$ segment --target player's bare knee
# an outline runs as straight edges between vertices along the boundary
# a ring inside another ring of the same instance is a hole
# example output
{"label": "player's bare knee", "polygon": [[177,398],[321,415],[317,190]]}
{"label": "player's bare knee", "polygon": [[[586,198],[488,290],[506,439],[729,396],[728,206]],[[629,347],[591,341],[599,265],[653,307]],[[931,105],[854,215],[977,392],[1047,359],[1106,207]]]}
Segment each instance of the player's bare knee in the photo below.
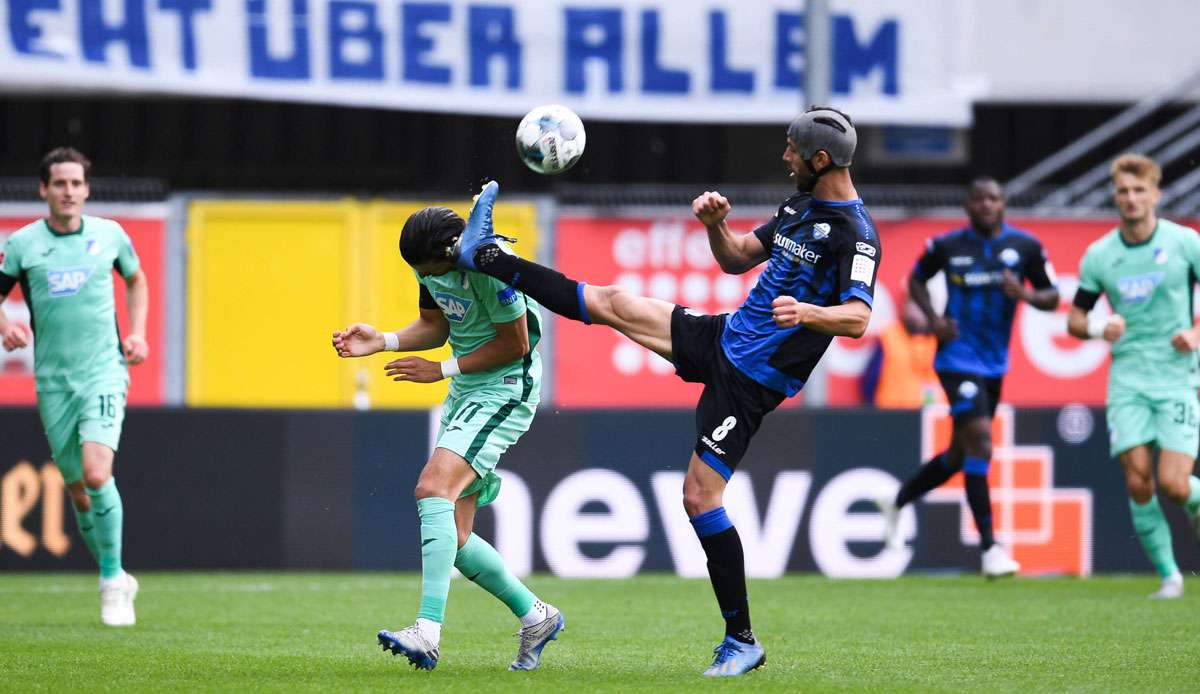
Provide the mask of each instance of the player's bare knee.
{"label": "player's bare knee", "polygon": [[1148,479],[1137,476],[1128,476],[1126,481],[1129,495],[1137,504],[1144,504],[1150,501],[1154,494],[1154,488],[1152,482]]}
{"label": "player's bare knee", "polygon": [[699,485],[689,485],[685,483],[683,498],[684,509],[689,517],[693,517],[722,505],[720,495],[713,490],[706,489]]}
{"label": "player's bare knee", "polygon": [[1187,501],[1190,494],[1190,486],[1187,477],[1179,479],[1175,478],[1159,480],[1159,488],[1172,502],[1182,505]]}
{"label": "player's bare knee", "polygon": [[90,471],[85,469],[83,479],[84,486],[88,489],[97,490],[104,486],[111,478],[111,474],[106,470]]}
{"label": "player's bare knee", "polygon": [[448,496],[442,488],[437,484],[420,479],[414,489],[414,497],[418,500],[435,497],[444,497]]}

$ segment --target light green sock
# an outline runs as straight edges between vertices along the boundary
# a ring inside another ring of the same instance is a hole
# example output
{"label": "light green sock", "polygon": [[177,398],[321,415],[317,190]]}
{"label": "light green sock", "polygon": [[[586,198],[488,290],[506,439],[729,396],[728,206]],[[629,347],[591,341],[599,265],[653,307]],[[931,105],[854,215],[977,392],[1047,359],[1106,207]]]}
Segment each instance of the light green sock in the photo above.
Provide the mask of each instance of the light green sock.
{"label": "light green sock", "polygon": [[449,588],[451,572],[454,562],[457,543],[457,535],[454,517],[454,502],[437,496],[417,500],[418,513],[421,521],[420,528],[422,563],[422,594],[418,616],[441,624],[444,620],[445,606]]}
{"label": "light green sock", "polygon": [[95,522],[92,511],[80,511],[75,508],[75,516],[77,520],[79,532],[84,542],[90,553],[97,562],[99,562],[99,551],[96,537]]}
{"label": "light green sock", "polygon": [[458,549],[454,566],[466,577],[490,593],[502,602],[518,617],[522,617],[531,610],[536,600],[535,595],[516,577],[506,568],[501,557],[492,545],[476,535],[472,533],[462,547]]}
{"label": "light green sock", "polygon": [[1193,475],[1189,477],[1189,486],[1190,490],[1188,499],[1185,501],[1184,506],[1189,516],[1196,516],[1200,509],[1200,478]]}
{"label": "light green sock", "polygon": [[91,501],[92,509],[91,514],[94,524],[97,559],[100,567],[100,579],[114,578],[120,576],[123,572],[121,559],[123,523],[123,504],[115,483],[115,477],[96,490],[86,489]]}
{"label": "light green sock", "polygon": [[1174,558],[1171,534],[1167,521],[1156,497],[1151,497],[1150,501],[1143,505],[1138,504],[1130,498],[1130,507],[1135,530],[1148,557],[1161,577],[1165,578],[1180,573]]}

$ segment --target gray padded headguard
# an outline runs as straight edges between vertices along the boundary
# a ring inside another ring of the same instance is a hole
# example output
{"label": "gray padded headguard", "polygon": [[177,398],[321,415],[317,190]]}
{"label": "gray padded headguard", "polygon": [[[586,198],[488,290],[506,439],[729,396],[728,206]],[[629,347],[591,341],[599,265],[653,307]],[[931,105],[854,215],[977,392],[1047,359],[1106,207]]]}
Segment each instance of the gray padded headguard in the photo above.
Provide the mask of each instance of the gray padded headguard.
{"label": "gray padded headguard", "polygon": [[850,118],[836,110],[824,107],[813,107],[812,109],[796,117],[788,127],[788,137],[794,142],[800,156],[807,162],[819,150],[825,150],[831,158],[835,167],[847,167],[851,165],[857,142],[857,135]]}

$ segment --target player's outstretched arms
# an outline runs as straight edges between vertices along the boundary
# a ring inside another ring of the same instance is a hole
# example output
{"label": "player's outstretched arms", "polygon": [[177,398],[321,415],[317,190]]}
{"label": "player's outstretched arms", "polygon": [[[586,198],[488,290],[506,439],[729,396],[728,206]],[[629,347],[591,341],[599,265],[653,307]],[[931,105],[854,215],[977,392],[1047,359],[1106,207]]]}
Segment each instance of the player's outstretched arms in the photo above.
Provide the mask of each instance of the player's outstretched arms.
{"label": "player's outstretched arms", "polygon": [[382,333],[369,324],[356,323],[341,331],[334,331],[332,339],[332,345],[340,357],[358,357],[372,355],[385,349],[385,339]]}
{"label": "player's outstretched arms", "polygon": [[1106,319],[1099,316],[1089,318],[1088,313],[1078,306],[1072,306],[1068,314],[1067,327],[1069,334],[1080,339],[1103,339],[1111,343],[1117,341],[1125,333],[1125,319],[1118,314],[1113,314]]}
{"label": "player's outstretched arms", "polygon": [[864,335],[871,316],[871,307],[856,298],[839,305],[824,307],[798,301],[790,296],[779,296],[772,303],[774,320],[779,327],[788,328],[801,326],[829,335],[859,338]]}
{"label": "player's outstretched arms", "polygon": [[451,358],[439,363],[415,356],[402,357],[385,365],[386,374],[396,381],[408,381],[420,383],[432,383],[461,374],[485,371],[524,357],[531,350],[526,315],[505,323],[492,323],[497,335],[472,352],[459,358]]}
{"label": "player's outstretched arms", "polygon": [[727,198],[715,191],[706,191],[694,200],[692,206],[693,213],[701,223],[705,225],[713,254],[721,269],[728,274],[741,274],[764,262],[770,256],[761,242],[754,233],[741,234],[731,231],[725,221],[732,207]]}

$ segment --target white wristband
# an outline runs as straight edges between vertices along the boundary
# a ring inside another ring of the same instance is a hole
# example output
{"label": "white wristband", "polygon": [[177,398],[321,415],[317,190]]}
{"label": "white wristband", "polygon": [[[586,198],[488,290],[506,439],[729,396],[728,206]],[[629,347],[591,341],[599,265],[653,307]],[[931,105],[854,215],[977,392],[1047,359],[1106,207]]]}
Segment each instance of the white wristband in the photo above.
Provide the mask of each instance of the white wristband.
{"label": "white wristband", "polygon": [[452,358],[440,362],[441,372],[443,378],[450,378],[461,374],[457,358]]}
{"label": "white wristband", "polygon": [[1105,330],[1109,323],[1109,317],[1093,316],[1089,318],[1087,326],[1087,333],[1089,337],[1098,339],[1103,337]]}
{"label": "white wristband", "polygon": [[384,346],[384,351],[400,351],[398,335],[394,332],[383,332]]}

